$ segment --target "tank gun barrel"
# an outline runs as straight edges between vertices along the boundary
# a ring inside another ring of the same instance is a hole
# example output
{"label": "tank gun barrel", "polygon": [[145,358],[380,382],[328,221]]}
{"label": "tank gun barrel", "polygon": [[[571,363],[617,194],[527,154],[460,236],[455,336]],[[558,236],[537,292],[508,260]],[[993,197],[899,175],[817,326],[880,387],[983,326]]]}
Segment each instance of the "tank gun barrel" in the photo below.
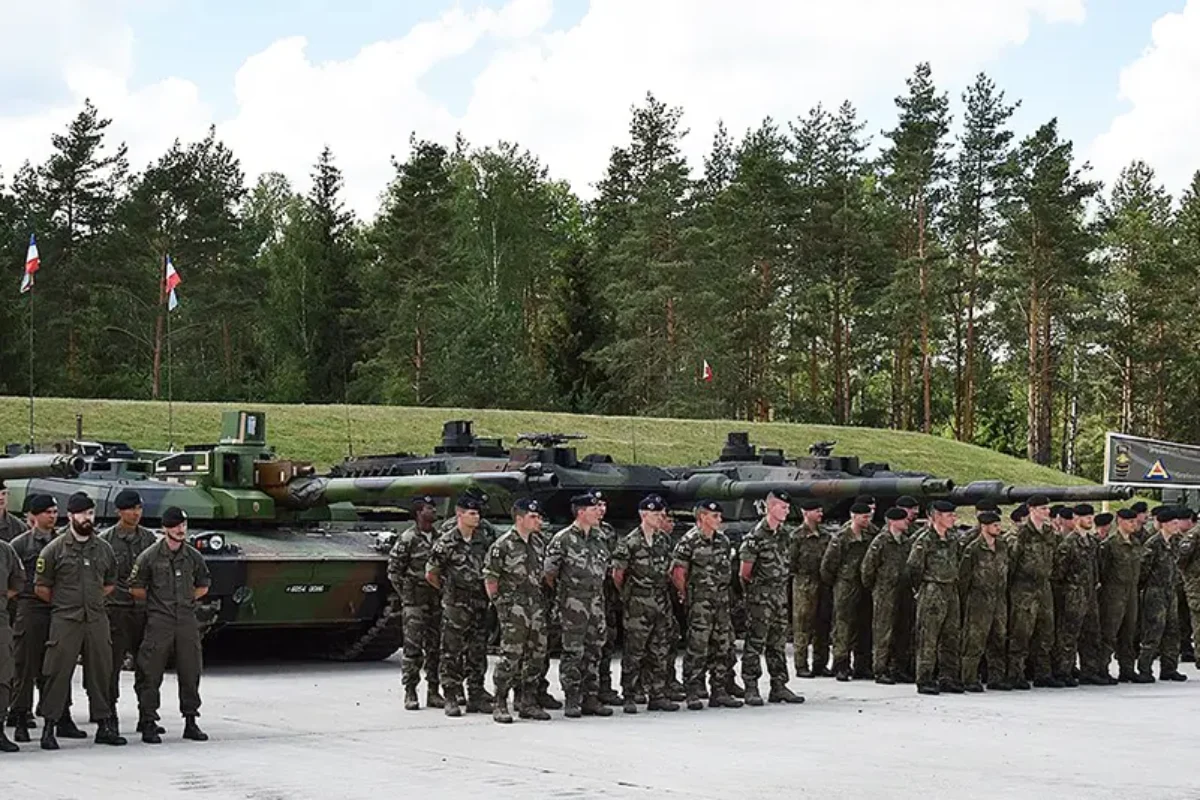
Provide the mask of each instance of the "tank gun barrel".
{"label": "tank gun barrel", "polygon": [[682,480],[662,481],[663,491],[676,499],[709,499],[718,500],[763,498],[769,493],[785,492],[793,497],[837,501],[848,499],[861,494],[888,496],[911,495],[918,497],[934,497],[944,495],[953,490],[953,482],[948,479],[921,477],[828,479],[789,481],[735,481],[722,476],[698,474]]}
{"label": "tank gun barrel", "polygon": [[978,481],[953,489],[948,498],[958,504],[972,504],[985,499],[1003,504],[1010,503],[1022,503],[1037,495],[1045,495],[1051,502],[1062,503],[1109,501],[1126,500],[1134,495],[1133,487],[1121,486],[1091,485],[1063,486],[1024,486],[1008,485],[998,481]]}
{"label": "tank gun barrel", "polygon": [[279,504],[292,509],[304,509],[342,502],[365,504],[401,500],[422,495],[451,496],[474,487],[487,488],[493,487],[510,492],[529,491],[556,487],[558,483],[557,475],[517,471],[433,475],[356,477],[336,478],[313,476],[297,477],[269,491]]}
{"label": "tank gun barrel", "polygon": [[74,478],[86,468],[82,457],[75,455],[51,454],[27,454],[9,457],[0,458],[0,480],[47,477]]}

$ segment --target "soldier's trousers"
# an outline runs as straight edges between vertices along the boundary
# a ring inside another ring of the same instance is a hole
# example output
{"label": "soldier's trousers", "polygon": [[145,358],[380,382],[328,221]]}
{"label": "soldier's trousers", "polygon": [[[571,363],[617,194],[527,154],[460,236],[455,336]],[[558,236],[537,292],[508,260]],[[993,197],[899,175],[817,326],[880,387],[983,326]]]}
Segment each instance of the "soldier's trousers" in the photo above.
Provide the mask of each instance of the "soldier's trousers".
{"label": "soldier's trousers", "polygon": [[843,667],[849,669],[852,651],[854,656],[854,672],[866,671],[871,660],[871,598],[859,582],[839,580],[833,587],[833,657],[835,669]]}
{"label": "soldier's trousers", "polygon": [[[1193,646],[1194,650],[1200,647],[1200,587],[1187,592],[1187,598],[1191,627]],[[1200,653],[1195,653],[1196,664],[1200,664]]]}
{"label": "soldier's trousers", "polygon": [[1131,584],[1105,584],[1100,590],[1100,611],[1102,647],[1102,671],[1107,672],[1109,663],[1115,654],[1118,662],[1120,675],[1130,676],[1134,673],[1136,653],[1134,644],[1139,620],[1139,599],[1137,585]]}
{"label": "soldier's trousers", "polygon": [[0,613],[0,725],[4,724],[2,718],[6,715],[12,701],[15,672],[15,663],[13,643],[13,632],[10,626],[7,613]]}
{"label": "soldier's trousers", "polygon": [[688,606],[688,615],[683,669],[685,689],[690,697],[700,693],[704,686],[705,672],[710,675],[712,688],[723,690],[731,673],[728,663],[728,651],[733,632],[727,602],[722,598],[703,597],[690,599]]}
{"label": "soldier's trousers", "polygon": [[545,614],[541,595],[532,597],[503,599],[495,604],[500,627],[500,657],[493,676],[497,697],[501,697],[510,689],[515,690],[519,695],[524,692],[537,693],[542,675],[542,668],[546,655],[546,637]]}
{"label": "soldier's trousers", "polygon": [[1097,676],[1105,670],[1102,651],[1098,596],[1094,586],[1084,587],[1085,599],[1085,609],[1078,641],[1080,673],[1085,676]]}
{"label": "soldier's trousers", "polygon": [[168,661],[174,656],[178,687],[180,714],[185,717],[198,715],[201,702],[199,687],[202,669],[202,646],[199,625],[194,615],[185,613],[176,619],[150,615],[141,647],[138,654],[138,662],[145,675],[145,684],[139,696],[139,723],[156,721],[161,702],[160,690]]}
{"label": "soldier's trousers", "polygon": [[561,596],[559,608],[562,628],[562,653],[560,657],[560,681],[568,700],[577,700],[598,695],[599,691],[599,663],[607,633],[603,591],[597,590],[591,597]]}
{"label": "soldier's trousers", "polygon": [[613,688],[611,663],[615,652],[622,611],[621,598],[611,580],[606,580],[604,592],[606,623],[606,635],[599,662],[599,684],[602,691],[609,691]]}
{"label": "soldier's trousers", "polygon": [[428,596],[402,601],[402,618],[404,642],[401,662],[402,680],[405,687],[415,687],[420,683],[420,671],[424,668],[428,687],[440,688],[440,658],[442,627],[442,611],[441,598],[431,591]]}
{"label": "soldier's trousers", "polygon": [[1079,638],[1087,608],[1085,587],[1076,585],[1061,585],[1057,593],[1055,613],[1055,642],[1052,667],[1054,676],[1065,678],[1070,676],[1075,665],[1079,647]]}
{"label": "soldier's trousers", "polygon": [[1008,608],[1006,597],[1002,588],[999,596],[990,596],[980,592],[971,593],[965,600],[963,620],[961,670],[960,679],[965,685],[979,681],[981,658],[986,654],[989,667],[989,682],[1000,682],[1003,678],[1006,653]]}
{"label": "soldier's trousers", "polygon": [[86,621],[72,621],[52,616],[42,667],[45,678],[45,690],[40,699],[38,715],[48,720],[59,720],[66,710],[71,691],[71,681],[75,666],[81,654],[85,657],[84,682],[89,701],[90,720],[103,720],[115,715],[109,699],[112,664],[111,638],[107,616],[102,616]]}
{"label": "soldier's trousers", "polygon": [[1185,587],[1181,584],[1178,588],[1178,606],[1181,652],[1187,654],[1190,660],[1194,660],[1195,655],[1192,631],[1193,622]]}
{"label": "soldier's trousers", "polygon": [[1174,589],[1151,587],[1144,591],[1141,600],[1141,639],[1137,670],[1142,673],[1150,673],[1152,664],[1157,655],[1160,662],[1160,675],[1169,674],[1177,671],[1180,653],[1178,604]]}
{"label": "soldier's trousers", "polygon": [[668,599],[661,593],[657,596],[631,593],[624,596],[624,639],[621,680],[623,696],[630,698],[641,688],[645,690],[650,700],[665,699],[669,671],[673,673],[673,660],[675,627],[672,620],[673,613]]}
{"label": "soldier's trousers", "polygon": [[873,671],[876,676],[889,675],[893,677],[907,670],[912,632],[910,627],[911,593],[905,584],[877,585],[872,589],[872,623]]}
{"label": "soldier's trousers", "polygon": [[[110,684],[109,702],[115,712],[120,693],[121,670],[127,653],[134,657],[134,682],[135,696],[140,700],[145,682],[145,674],[137,658],[144,637],[146,625],[146,610],[144,606],[108,606],[108,612],[110,631],[112,642],[112,673]],[[139,717],[144,717],[139,711]]]}
{"label": "soldier's trousers", "polygon": [[[48,604],[33,598],[23,598],[17,602],[16,624],[13,629],[15,671],[11,709],[15,713],[31,714],[34,708],[33,700],[35,686],[40,700],[46,690],[46,679],[42,671],[47,640],[50,632],[51,609]],[[69,711],[72,703],[69,693],[65,704]]]}
{"label": "soldier's trousers", "polygon": [[812,647],[812,663],[815,670],[828,668],[830,646],[832,599],[829,587],[807,577],[797,577],[792,579],[792,601],[794,660],[797,673],[807,668],[809,648]]}
{"label": "soldier's trousers", "polygon": [[443,597],[442,616],[441,651],[439,668],[443,691],[461,692],[464,678],[469,690],[476,691],[483,689],[487,666],[487,621],[489,604],[484,593],[476,595],[448,594]]}
{"label": "soldier's trousers", "polygon": [[1015,682],[1025,680],[1026,663],[1031,661],[1034,676],[1039,679],[1052,677],[1051,653],[1054,639],[1054,621],[1052,593],[1048,582],[1040,586],[1014,584],[1010,589],[1009,614],[1009,626],[1008,679]]}
{"label": "soldier's trousers", "polygon": [[916,680],[918,685],[933,683],[936,669],[943,680],[956,680],[961,669],[960,644],[960,603],[957,585],[953,584],[925,582],[920,589],[917,602],[917,633]]}
{"label": "soldier's trousers", "polygon": [[782,582],[775,585],[750,585],[746,592],[746,628],[741,665],[741,672],[744,683],[756,683],[762,675],[762,657],[765,656],[770,681],[773,686],[786,684],[789,676],[786,660],[786,644],[788,632],[787,593],[787,584]]}

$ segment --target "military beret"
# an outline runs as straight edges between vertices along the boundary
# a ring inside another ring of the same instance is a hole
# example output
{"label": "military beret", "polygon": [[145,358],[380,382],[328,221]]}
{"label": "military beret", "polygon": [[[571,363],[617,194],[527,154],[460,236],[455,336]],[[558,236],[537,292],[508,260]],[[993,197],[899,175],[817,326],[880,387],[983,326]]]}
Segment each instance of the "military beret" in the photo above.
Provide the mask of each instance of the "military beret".
{"label": "military beret", "polygon": [[899,521],[900,520],[906,520],[908,517],[908,512],[904,509],[898,506],[894,506],[886,510],[885,515],[886,519]]}
{"label": "military beret", "polygon": [[856,502],[849,509],[851,514],[871,514],[871,509],[868,504]]}
{"label": "military beret", "polygon": [[661,511],[665,511],[667,507],[665,502],[661,496],[654,494],[645,497],[638,503],[638,511],[648,511],[652,512]]}
{"label": "military beret", "polygon": [[898,498],[896,502],[896,506],[907,509],[918,508],[920,503],[913,496],[905,495]]}
{"label": "military beret", "polygon": [[720,504],[714,500],[701,500],[695,505],[695,510],[719,513],[723,512]]}
{"label": "military beret", "polygon": [[974,504],[977,512],[990,511],[998,511],[998,507],[997,503],[991,500],[983,499]]}
{"label": "military beret", "polygon": [[138,492],[132,489],[127,488],[120,491],[114,499],[114,506],[119,510],[127,510],[135,508],[142,505],[142,500]]}
{"label": "military beret", "polygon": [[599,501],[595,496],[590,493],[585,493],[579,495],[573,496],[570,501],[573,508],[584,508],[596,506]]}
{"label": "military beret", "polygon": [[[1114,517],[1112,513],[1104,512],[1095,516],[1094,523],[1098,526],[1102,526],[1112,524]],[[1135,517],[1137,515],[1131,515],[1131,518]]]}
{"label": "military beret", "polygon": [[1073,509],[1069,507],[1065,507],[1060,509],[1059,510],[1057,515],[1059,519],[1067,520],[1073,520],[1075,515]]}
{"label": "military beret", "polygon": [[818,510],[823,508],[822,503],[818,500],[810,498],[800,501],[799,506],[801,510],[806,511]]}
{"label": "military beret", "polygon": [[30,513],[37,514],[43,513],[57,507],[57,503],[55,498],[47,494],[34,494],[29,498],[28,503]]}
{"label": "military beret", "polygon": [[68,498],[67,507],[67,511],[72,514],[84,512],[95,507],[94,501],[86,494],[82,492],[75,492]]}
{"label": "military beret", "polygon": [[601,502],[605,502],[604,496],[601,490],[594,488],[588,490],[587,494],[591,495],[596,501]]}
{"label": "military beret", "polygon": [[1016,523],[1021,521],[1029,515],[1029,509],[1026,505],[1022,504],[1013,509],[1010,513],[1010,520]]}
{"label": "military beret", "polygon": [[1064,506],[1060,504],[1055,504],[1050,507],[1050,513],[1051,517],[1058,517],[1064,508]]}
{"label": "military beret", "polygon": [[1149,514],[1157,519],[1158,513],[1166,507],[1162,505],[1158,505],[1149,510]]}
{"label": "military beret", "polygon": [[1135,520],[1137,516],[1137,513],[1133,507],[1119,509],[1116,513],[1118,518],[1124,520]]}
{"label": "military beret", "polygon": [[3,479],[0,479],[0,491],[2,491],[6,489],[7,488]]}
{"label": "military beret", "polygon": [[934,511],[941,512],[953,512],[957,510],[955,504],[947,500],[938,499],[934,501],[931,506]]}
{"label": "military beret", "polygon": [[1137,501],[1129,508],[1136,514],[1147,513],[1148,509],[1148,504],[1144,501]]}
{"label": "military beret", "polygon": [[1158,522],[1163,523],[1170,522],[1177,518],[1175,509],[1165,506],[1161,506],[1156,509],[1155,518]]}
{"label": "military beret", "polygon": [[856,504],[873,505],[876,501],[873,496],[862,494],[855,497],[854,502]]}
{"label": "military beret", "polygon": [[456,508],[464,510],[471,510],[480,511],[483,507],[483,502],[479,496],[473,493],[463,492],[456,500]]}
{"label": "military beret", "polygon": [[980,525],[985,525],[994,524],[1000,522],[1000,515],[995,511],[982,511],[977,514],[977,520]]}
{"label": "military beret", "polygon": [[1095,514],[1095,510],[1093,506],[1089,504],[1084,503],[1074,506],[1074,512],[1076,516],[1091,516]]}
{"label": "military beret", "polygon": [[175,506],[171,506],[163,511],[161,518],[163,528],[175,528],[187,521],[188,517],[183,510]]}
{"label": "military beret", "polygon": [[541,514],[541,506],[539,501],[534,498],[519,498],[514,502],[513,507],[514,512],[519,515],[525,515],[533,513]]}
{"label": "military beret", "polygon": [[784,491],[771,491],[768,496],[789,504],[792,502],[790,494]]}
{"label": "military beret", "polygon": [[1025,504],[1028,508],[1042,507],[1047,506],[1050,504],[1049,498],[1045,495],[1038,494],[1040,495],[1034,495],[1027,500]]}
{"label": "military beret", "polygon": [[415,512],[426,506],[432,507],[436,507],[436,503],[433,497],[428,495],[423,495],[412,498],[410,505],[411,510]]}

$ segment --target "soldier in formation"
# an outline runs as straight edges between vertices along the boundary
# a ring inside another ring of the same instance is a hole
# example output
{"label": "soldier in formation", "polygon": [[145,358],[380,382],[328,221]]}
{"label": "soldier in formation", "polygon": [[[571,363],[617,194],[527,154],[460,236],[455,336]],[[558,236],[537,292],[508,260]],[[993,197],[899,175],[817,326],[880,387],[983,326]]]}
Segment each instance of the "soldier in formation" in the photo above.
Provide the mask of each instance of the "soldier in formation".
{"label": "soldier in formation", "polygon": [[833,668],[838,681],[849,681],[853,677],[863,679],[874,678],[870,667],[871,653],[870,635],[871,617],[871,596],[862,583],[861,565],[874,534],[871,521],[872,509],[868,503],[857,502],[850,507],[850,519],[829,542],[821,559],[821,580],[832,587],[833,605]]}
{"label": "soldier in formation", "polygon": [[412,502],[413,526],[401,534],[389,554],[388,577],[400,601],[404,639],[401,665],[405,709],[414,710],[421,708],[416,691],[424,668],[426,683],[426,704],[433,708],[443,708],[444,702],[440,690],[439,664],[440,660],[442,615],[441,597],[435,587],[425,580],[425,572],[434,543],[438,536],[435,526],[437,515],[436,504],[432,497],[422,496]]}
{"label": "soldier in formation", "polygon": [[909,648],[912,632],[909,622],[913,593],[906,567],[912,544],[912,538],[909,532],[910,519],[907,509],[895,506],[885,512],[885,529],[872,540],[862,561],[861,576],[863,586],[872,596],[873,650],[872,670],[876,682],[891,686],[902,679],[909,659]]}
{"label": "soldier in formation", "polygon": [[916,677],[918,693],[937,694],[941,691],[960,693],[965,690],[959,679],[961,672],[960,630],[961,618],[958,582],[960,563],[960,547],[955,529],[955,506],[948,501],[938,500],[933,503],[930,525],[914,540],[907,562],[909,580],[917,590]]}
{"label": "soldier in formation", "polygon": [[984,511],[977,514],[977,537],[965,546],[960,562],[958,587],[963,614],[962,635],[962,651],[960,681],[967,692],[983,691],[980,668],[985,654],[989,668],[987,689],[1005,691],[1012,689],[1004,674],[1006,654],[1008,605],[1007,599],[1009,558],[1005,541],[1001,536],[1000,515],[994,511]]}
{"label": "soldier in formation", "polygon": [[0,541],[10,542],[25,531],[27,526],[21,519],[11,513],[9,507],[9,492],[3,480],[0,480]]}
{"label": "soldier in formation", "polygon": [[[810,678],[828,675],[832,621],[832,587],[822,579],[821,567],[824,554],[832,537],[822,526],[824,512],[820,501],[809,499],[799,502],[802,518],[801,524],[793,533],[793,546],[791,556],[794,663],[797,677]],[[810,667],[809,655],[810,648],[812,654]]]}
{"label": "soldier in formation", "polygon": [[[0,539],[0,721],[6,716],[11,702],[15,671],[15,661],[13,643],[13,634],[8,612],[9,606],[23,587],[26,579],[24,567],[12,546],[7,541]],[[15,752],[19,750],[19,746],[8,739],[4,729],[4,725],[0,723],[0,752]]]}

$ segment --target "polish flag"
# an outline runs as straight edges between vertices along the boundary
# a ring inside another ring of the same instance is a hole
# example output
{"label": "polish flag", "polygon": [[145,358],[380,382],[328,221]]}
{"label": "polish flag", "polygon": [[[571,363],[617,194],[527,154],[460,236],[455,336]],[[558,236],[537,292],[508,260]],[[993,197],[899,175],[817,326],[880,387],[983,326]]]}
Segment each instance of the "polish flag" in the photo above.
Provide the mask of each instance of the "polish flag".
{"label": "polish flag", "polygon": [[707,383],[712,383],[714,376],[713,370],[706,358],[703,362],[702,375],[703,380]]}
{"label": "polish flag", "polygon": [[38,270],[40,266],[40,260],[35,238],[31,233],[23,276],[20,288],[20,293],[25,293],[31,290],[34,284],[34,275]]}
{"label": "polish flag", "polygon": [[168,311],[174,311],[179,303],[175,289],[181,284],[180,276],[174,267],[169,255],[166,260],[164,290],[168,297]]}

